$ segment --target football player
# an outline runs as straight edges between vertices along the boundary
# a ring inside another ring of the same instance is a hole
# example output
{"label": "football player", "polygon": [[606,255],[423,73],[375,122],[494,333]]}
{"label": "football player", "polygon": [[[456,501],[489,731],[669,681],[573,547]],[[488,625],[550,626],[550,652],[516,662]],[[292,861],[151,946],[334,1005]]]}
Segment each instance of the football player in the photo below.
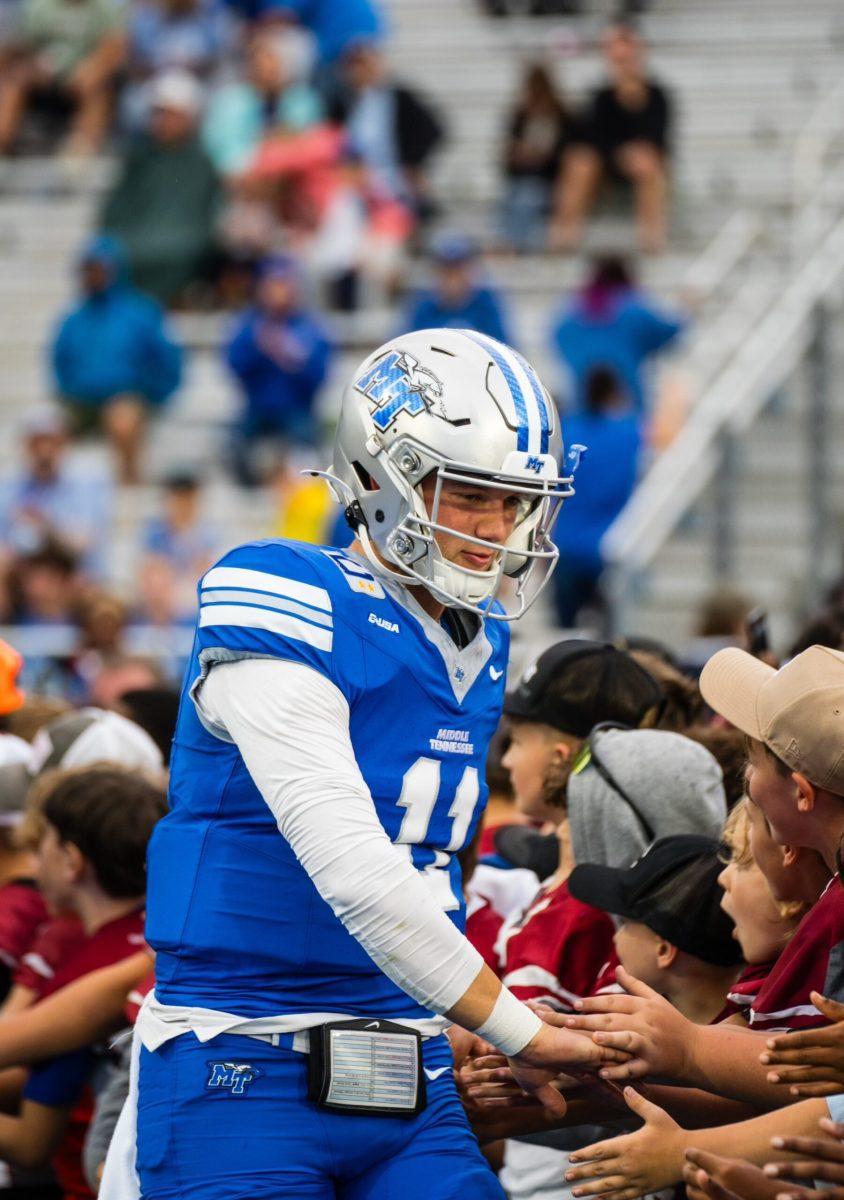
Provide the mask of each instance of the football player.
{"label": "football player", "polygon": [[454,1086],[446,1022],[472,1030],[509,1056],[519,1082],[557,1112],[565,1105],[550,1082],[560,1067],[595,1069],[605,1052],[583,1037],[550,1027],[507,991],[462,934],[464,911],[457,853],[472,836],[485,803],[484,762],[501,711],[511,618],[494,598],[507,578],[516,580],[512,616],[520,616],[557,558],[548,530],[571,481],[560,474],[562,446],[554,405],[531,367],[510,348],[473,331],[427,330],[395,339],[361,365],[343,398],[331,483],[357,536],[348,552],[270,539],[231,551],[201,579],[197,633],[181,705],[171,769],[171,809],[149,852],[148,940],[156,952],[156,988],[138,1018],[137,1168],[144,1200],[223,1200],[499,1197],[503,1194],[467,1127]]}

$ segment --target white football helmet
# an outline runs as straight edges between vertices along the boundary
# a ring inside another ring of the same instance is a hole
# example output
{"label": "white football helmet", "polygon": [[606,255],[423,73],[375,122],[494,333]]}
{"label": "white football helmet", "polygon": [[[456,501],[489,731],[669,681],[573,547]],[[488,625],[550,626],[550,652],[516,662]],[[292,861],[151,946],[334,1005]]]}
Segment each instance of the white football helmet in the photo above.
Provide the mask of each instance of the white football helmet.
{"label": "white football helmet", "polygon": [[[509,621],[522,615],[552,572],[559,553],[548,535],[561,500],[573,494],[571,477],[561,477],[562,440],[555,405],[531,367],[514,350],[487,336],[468,330],[430,329],[396,337],[364,360],[344,393],[335,446],[333,474],[327,475],[374,568],[408,584],[421,584],[444,603]],[[438,519],[443,481],[456,481],[524,497],[515,527],[505,543],[484,541],[445,526]],[[496,552],[490,570],[472,570],[445,559],[436,541],[436,533],[452,534]],[[518,578],[516,611],[510,614],[489,611],[505,575]],[[420,484],[434,472],[437,478],[430,512],[425,505]],[[537,587],[526,588],[538,565],[545,566],[545,576]]]}

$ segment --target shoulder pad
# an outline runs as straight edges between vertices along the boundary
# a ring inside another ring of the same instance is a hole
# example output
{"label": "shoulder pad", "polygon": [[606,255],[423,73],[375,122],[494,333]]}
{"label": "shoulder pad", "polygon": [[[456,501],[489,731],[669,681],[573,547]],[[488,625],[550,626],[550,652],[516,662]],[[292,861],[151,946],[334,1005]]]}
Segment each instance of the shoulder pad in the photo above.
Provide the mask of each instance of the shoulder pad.
{"label": "shoulder pad", "polygon": [[370,598],[384,599],[386,594],[382,585],[372,572],[356,559],[339,549],[321,548],[321,552],[337,569],[349,588],[353,591],[364,594]]}

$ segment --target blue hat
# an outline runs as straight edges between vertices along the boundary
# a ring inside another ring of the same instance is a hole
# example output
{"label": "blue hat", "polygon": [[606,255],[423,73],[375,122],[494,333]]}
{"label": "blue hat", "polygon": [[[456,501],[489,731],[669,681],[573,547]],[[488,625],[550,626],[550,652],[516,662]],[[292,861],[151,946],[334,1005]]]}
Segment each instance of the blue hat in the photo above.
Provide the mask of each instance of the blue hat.
{"label": "blue hat", "polygon": [[451,231],[440,235],[433,241],[431,248],[431,256],[436,263],[443,265],[455,265],[473,260],[479,256],[479,248],[476,242],[468,235],[458,231]]}
{"label": "blue hat", "polygon": [[275,278],[293,281],[298,281],[300,273],[300,264],[294,256],[287,254],[279,253],[267,257],[259,266],[258,275],[260,280]]}

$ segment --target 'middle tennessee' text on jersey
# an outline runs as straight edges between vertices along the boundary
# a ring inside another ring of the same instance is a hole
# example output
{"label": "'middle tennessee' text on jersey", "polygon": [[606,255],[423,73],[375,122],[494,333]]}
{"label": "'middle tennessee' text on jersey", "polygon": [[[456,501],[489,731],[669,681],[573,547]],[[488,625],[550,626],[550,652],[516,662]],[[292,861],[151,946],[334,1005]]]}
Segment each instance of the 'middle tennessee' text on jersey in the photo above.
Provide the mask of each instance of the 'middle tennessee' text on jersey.
{"label": "'middle tennessee' text on jersey", "polygon": [[201,581],[199,623],[183,693],[171,765],[170,812],[157,826],[149,850],[148,942],[156,951],[156,995],[163,1004],[203,1006],[247,1016],[325,1012],[411,1018],[430,1015],[380,971],[321,897],[280,832],[234,744],[212,734],[201,723],[189,693],[214,664],[246,658],[277,658],[304,664],[328,678],[349,702],[351,744],[378,816],[391,841],[403,847],[430,885],[430,903],[440,905],[459,928],[465,918],[456,854],[472,836],[486,800],[484,769],[488,743],[500,715],[509,639],[506,623],[489,620],[463,650],[397,586],[382,584],[358,558],[344,552],[291,542],[265,541],[241,547],[224,557]]}

